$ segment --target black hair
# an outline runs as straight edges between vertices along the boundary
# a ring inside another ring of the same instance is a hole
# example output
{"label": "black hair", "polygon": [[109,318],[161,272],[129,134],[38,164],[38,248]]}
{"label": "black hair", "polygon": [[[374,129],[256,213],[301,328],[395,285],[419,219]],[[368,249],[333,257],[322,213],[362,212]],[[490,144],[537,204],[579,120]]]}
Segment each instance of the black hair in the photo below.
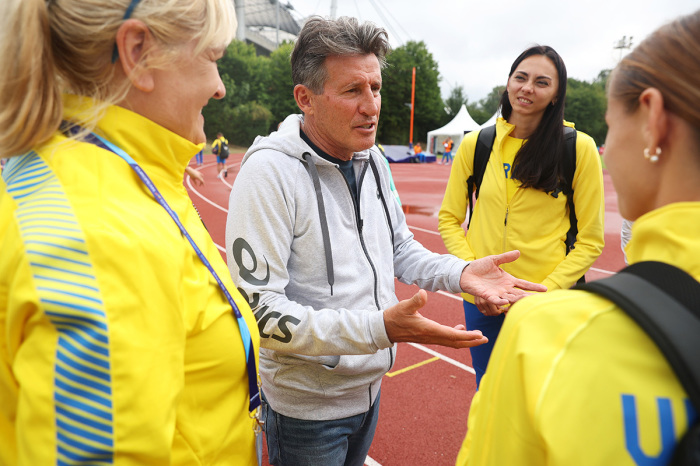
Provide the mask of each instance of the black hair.
{"label": "black hair", "polygon": [[[552,47],[539,45],[535,45],[522,52],[513,63],[509,73],[509,79],[523,60],[534,55],[542,55],[550,59],[554,64],[558,74],[559,87],[553,104],[548,105],[538,126],[518,152],[515,158],[512,171],[512,178],[520,181],[523,187],[530,187],[548,192],[555,192],[564,182],[563,166],[564,148],[563,124],[567,81],[567,73],[565,65],[561,57]],[[502,95],[500,105],[502,118],[509,119],[513,110],[506,88]]]}

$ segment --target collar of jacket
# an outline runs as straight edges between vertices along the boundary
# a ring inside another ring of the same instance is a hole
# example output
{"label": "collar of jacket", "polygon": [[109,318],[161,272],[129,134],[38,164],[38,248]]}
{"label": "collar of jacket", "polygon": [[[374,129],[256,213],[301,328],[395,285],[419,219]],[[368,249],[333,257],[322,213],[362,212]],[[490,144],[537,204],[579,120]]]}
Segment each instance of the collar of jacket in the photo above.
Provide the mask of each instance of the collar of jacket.
{"label": "collar of jacket", "polygon": [[[194,155],[202,149],[203,144],[197,145],[150,120],[143,116],[120,106],[113,105],[106,108],[94,131],[122,149],[144,168],[149,167],[149,176],[153,176],[156,170],[158,175],[176,179],[181,182],[184,176],[185,168]],[[64,95],[64,118],[69,120],[86,115],[95,104],[94,99],[73,95]]]}

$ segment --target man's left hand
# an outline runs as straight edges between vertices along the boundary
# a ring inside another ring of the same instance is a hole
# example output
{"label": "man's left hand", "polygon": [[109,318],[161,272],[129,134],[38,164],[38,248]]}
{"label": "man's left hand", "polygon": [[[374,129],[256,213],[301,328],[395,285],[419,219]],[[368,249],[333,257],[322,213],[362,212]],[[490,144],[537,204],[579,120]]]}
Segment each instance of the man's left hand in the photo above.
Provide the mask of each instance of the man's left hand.
{"label": "man's left hand", "polygon": [[499,268],[501,264],[512,262],[519,257],[520,251],[514,250],[502,254],[488,256],[473,261],[463,270],[460,282],[460,286],[464,292],[480,298],[494,306],[502,306],[513,303],[533,292],[543,292],[548,289],[543,285],[516,278]]}

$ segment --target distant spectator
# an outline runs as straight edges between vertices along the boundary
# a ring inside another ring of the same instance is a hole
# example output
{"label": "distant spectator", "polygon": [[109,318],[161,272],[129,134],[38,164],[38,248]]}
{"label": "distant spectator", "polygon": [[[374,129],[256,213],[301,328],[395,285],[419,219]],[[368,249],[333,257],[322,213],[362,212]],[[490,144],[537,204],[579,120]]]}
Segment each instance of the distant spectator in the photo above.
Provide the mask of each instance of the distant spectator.
{"label": "distant spectator", "polygon": [[415,154],[418,158],[421,163],[425,162],[426,161],[426,157],[422,150],[422,146],[419,142],[414,144],[414,152]]}
{"label": "distant spectator", "polygon": [[446,140],[443,142],[444,150],[441,164],[442,163],[451,165],[452,161],[452,155],[453,143],[454,145],[452,138],[448,136]]}
{"label": "distant spectator", "polygon": [[217,163],[218,178],[227,177],[227,173],[226,160],[229,154],[224,152],[224,148],[228,149],[228,141],[221,132],[218,132],[215,140],[212,144],[212,153],[216,155]]}

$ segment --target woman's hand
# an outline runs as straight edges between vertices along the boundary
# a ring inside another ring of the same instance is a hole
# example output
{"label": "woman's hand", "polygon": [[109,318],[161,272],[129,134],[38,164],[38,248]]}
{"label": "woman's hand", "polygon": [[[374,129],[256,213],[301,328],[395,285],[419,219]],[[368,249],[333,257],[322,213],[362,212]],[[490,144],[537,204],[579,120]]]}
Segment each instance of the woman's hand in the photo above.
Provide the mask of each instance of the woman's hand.
{"label": "woman's hand", "polygon": [[491,303],[480,296],[475,296],[474,303],[478,309],[483,315],[488,316],[496,316],[507,311],[509,306],[507,305],[499,306]]}

